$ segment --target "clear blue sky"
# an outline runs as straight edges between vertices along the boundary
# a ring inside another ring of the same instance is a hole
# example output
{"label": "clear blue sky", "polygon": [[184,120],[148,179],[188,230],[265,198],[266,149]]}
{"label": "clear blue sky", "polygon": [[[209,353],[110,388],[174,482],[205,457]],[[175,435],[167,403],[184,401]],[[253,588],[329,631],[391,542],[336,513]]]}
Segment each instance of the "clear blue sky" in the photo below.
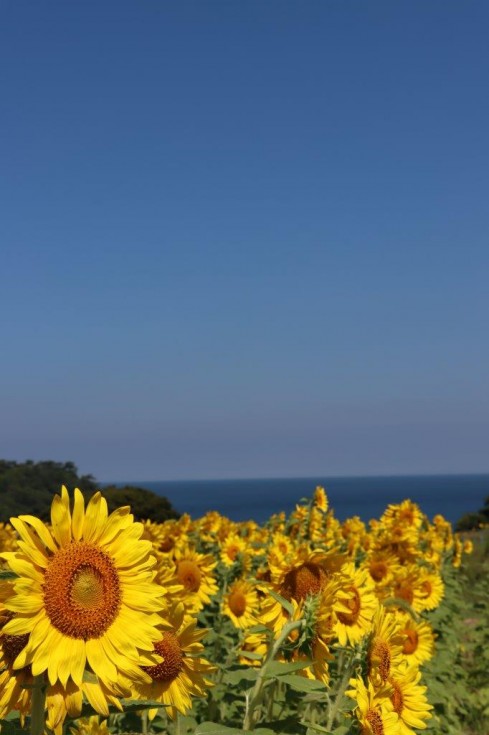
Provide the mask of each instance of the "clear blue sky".
{"label": "clear blue sky", "polygon": [[69,460],[101,480],[489,471],[489,206],[489,3],[442,0],[212,2],[3,0],[0,8],[1,388],[0,457]]}

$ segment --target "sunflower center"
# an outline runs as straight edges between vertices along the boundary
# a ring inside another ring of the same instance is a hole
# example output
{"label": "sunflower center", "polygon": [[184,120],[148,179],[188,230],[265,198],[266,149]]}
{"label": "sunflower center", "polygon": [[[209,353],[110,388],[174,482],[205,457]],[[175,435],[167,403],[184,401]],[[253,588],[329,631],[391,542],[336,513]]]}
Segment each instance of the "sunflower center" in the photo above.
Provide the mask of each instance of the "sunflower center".
{"label": "sunflower center", "polygon": [[350,609],[351,613],[338,612],[337,615],[339,621],[346,625],[354,625],[357,621],[361,608],[361,599],[358,590],[352,585],[347,591],[351,593],[352,597],[345,602],[346,606]]}
{"label": "sunflower center", "polygon": [[161,640],[155,644],[155,651],[164,658],[161,663],[151,667],[143,667],[153,680],[168,682],[173,681],[183,669],[183,653],[179,642],[175,634],[169,631],[165,631]]}
{"label": "sunflower center", "polygon": [[226,550],[226,554],[230,560],[234,561],[239,551],[239,547],[235,545],[229,545]]}
{"label": "sunflower center", "polygon": [[327,580],[327,574],[319,565],[313,562],[307,562],[299,567],[290,571],[286,574],[280,590],[281,595],[289,600],[292,598],[299,602],[305,599],[307,596],[319,593]]}
{"label": "sunflower center", "polygon": [[71,592],[71,598],[74,604],[77,604],[87,609],[95,608],[100,605],[103,600],[104,591],[103,586],[103,581],[98,571],[90,567],[86,567],[78,570],[74,577]]}
{"label": "sunflower center", "polygon": [[182,560],[178,565],[177,572],[177,576],[180,583],[190,592],[197,592],[200,587],[202,576],[199,567],[194,562],[187,560]]}
{"label": "sunflower center", "polygon": [[241,617],[245,613],[246,609],[246,600],[245,595],[241,592],[237,590],[232,593],[229,598],[229,607],[230,609],[236,617]]}
{"label": "sunflower center", "polygon": [[418,634],[416,630],[410,629],[406,629],[402,632],[407,636],[403,644],[403,654],[413,654],[417,650],[418,646]]}
{"label": "sunflower center", "polygon": [[412,604],[414,597],[412,587],[407,583],[402,583],[402,582],[395,586],[395,596],[405,600],[410,604]]}
{"label": "sunflower center", "polygon": [[432,587],[431,583],[427,580],[425,580],[421,585],[421,591],[427,596],[429,596],[432,592]]}
{"label": "sunflower center", "polygon": [[386,575],[388,571],[387,565],[383,562],[378,561],[370,563],[370,573],[373,579],[378,582],[382,580]]}
{"label": "sunflower center", "polygon": [[171,537],[168,537],[161,541],[160,546],[160,550],[165,553],[169,552],[170,551],[174,548],[175,544],[175,540]]}
{"label": "sunflower center", "polygon": [[85,640],[100,637],[110,626],[118,614],[121,602],[121,594],[118,573],[111,558],[100,549],[86,542],[79,542],[60,549],[52,558],[46,570],[43,585],[45,610],[53,626],[68,637]]}
{"label": "sunflower center", "polygon": [[369,653],[369,665],[370,669],[375,668],[377,669],[383,682],[385,682],[389,676],[391,665],[391,661],[390,648],[387,642],[381,639],[374,639],[374,640]]}
{"label": "sunflower center", "polygon": [[400,687],[394,680],[390,679],[389,681],[393,688],[393,691],[390,698],[393,705],[394,709],[397,713],[400,716],[404,707],[404,701],[402,692]]}
{"label": "sunflower center", "polygon": [[381,715],[379,712],[373,709],[369,709],[366,715],[366,719],[370,726],[373,735],[384,735],[384,728]]}

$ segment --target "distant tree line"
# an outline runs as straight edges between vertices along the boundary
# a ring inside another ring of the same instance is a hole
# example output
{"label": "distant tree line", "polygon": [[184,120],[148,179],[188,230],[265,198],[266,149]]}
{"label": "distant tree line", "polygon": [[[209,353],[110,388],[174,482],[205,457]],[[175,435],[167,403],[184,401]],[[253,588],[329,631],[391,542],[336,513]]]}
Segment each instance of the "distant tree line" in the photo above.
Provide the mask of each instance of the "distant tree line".
{"label": "distant tree line", "polygon": [[46,461],[36,462],[29,460],[22,462],[0,460],[0,522],[7,522],[10,517],[25,514],[35,515],[44,520],[49,520],[51,504],[54,494],[59,493],[62,485],[66,486],[71,494],[76,486],[82,491],[86,502],[97,490],[101,490],[108,503],[109,512],[123,505],[130,505],[136,520],[151,520],[157,522],[179,517],[178,513],[167,499],[146,489],[128,485],[123,487],[113,485],[101,487],[92,475],[79,475],[76,465],[72,462],[64,462]]}
{"label": "distant tree line", "polygon": [[489,524],[489,496],[487,496],[484,502],[484,506],[479,511],[466,514],[460,518],[455,527],[455,531],[466,531],[478,529],[482,526]]}

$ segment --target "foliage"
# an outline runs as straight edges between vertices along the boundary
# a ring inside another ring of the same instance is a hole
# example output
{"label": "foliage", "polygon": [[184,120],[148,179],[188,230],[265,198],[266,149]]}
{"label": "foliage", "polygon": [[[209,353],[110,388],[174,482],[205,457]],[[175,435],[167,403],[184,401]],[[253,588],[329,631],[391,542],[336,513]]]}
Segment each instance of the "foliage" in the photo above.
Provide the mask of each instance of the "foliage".
{"label": "foliage", "polygon": [[460,571],[451,569],[446,578],[446,596],[442,605],[429,616],[437,636],[435,657],[425,666],[425,673],[429,688],[429,698],[435,709],[435,715],[428,730],[441,735],[480,735],[489,731],[489,533],[483,531],[474,538],[474,553],[466,558]]}
{"label": "foliage", "polygon": [[36,462],[29,460],[22,463],[14,461],[0,460],[0,522],[5,522],[12,516],[27,513],[37,516],[44,520],[49,519],[49,513],[54,493],[59,492],[62,485],[73,488],[79,485],[88,496],[92,494],[98,489],[94,479],[91,475],[79,476],[77,468],[73,462],[66,462],[44,461]]}
{"label": "foliage", "polygon": [[[0,460],[0,523],[8,521],[10,517],[28,513],[45,520],[49,519],[50,509],[54,494],[59,492],[62,484],[71,489],[79,487],[87,500],[100,488],[92,475],[79,475],[76,465],[70,461],[66,462],[44,461],[36,462],[29,460],[22,462]],[[167,499],[144,489],[131,486],[121,487],[111,486],[103,490],[111,511],[121,505],[130,505],[137,521],[149,519],[157,522],[178,518],[178,514]]]}
{"label": "foliage", "polygon": [[460,532],[478,529],[489,523],[489,496],[487,496],[484,502],[484,506],[479,511],[468,513],[461,517],[457,523],[455,529],[456,531]]}
{"label": "foliage", "polygon": [[130,505],[136,520],[150,520],[157,523],[161,523],[167,520],[179,518],[179,514],[172,506],[168,499],[157,495],[149,490],[129,485],[121,487],[113,485],[103,487],[103,494],[108,503],[109,513],[121,506]]}

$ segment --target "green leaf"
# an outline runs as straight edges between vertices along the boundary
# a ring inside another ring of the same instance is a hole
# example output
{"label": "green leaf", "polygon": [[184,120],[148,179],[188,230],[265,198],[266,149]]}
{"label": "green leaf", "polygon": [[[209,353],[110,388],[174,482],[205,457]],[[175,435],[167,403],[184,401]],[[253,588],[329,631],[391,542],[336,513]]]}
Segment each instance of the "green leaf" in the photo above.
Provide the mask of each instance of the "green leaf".
{"label": "green leaf", "polygon": [[272,589],[269,589],[268,592],[276,601],[280,603],[290,616],[293,617],[294,613],[294,609],[291,603],[284,598]]}
{"label": "green leaf", "polygon": [[198,725],[195,731],[194,735],[243,735],[244,731],[241,729],[231,728],[217,723],[209,722],[205,722]]}
{"label": "green leaf", "polygon": [[0,579],[4,579],[2,580],[9,579],[14,579],[18,578],[18,575],[11,571],[7,570],[3,570],[1,571],[0,572]]}
{"label": "green leaf", "polygon": [[257,634],[270,633],[270,629],[263,625],[259,624],[249,628],[248,633],[251,634]]}
{"label": "green leaf", "polygon": [[267,667],[266,673],[264,678],[271,678],[280,677],[311,666],[314,662],[308,660],[286,663],[276,661],[271,662]]}
{"label": "green leaf", "polygon": [[247,659],[260,661],[263,659],[263,655],[258,653],[244,650],[240,650],[239,649],[238,654]]}
{"label": "green leaf", "polygon": [[223,679],[226,683],[233,684],[239,684],[242,680],[251,681],[256,681],[258,674],[258,669],[247,667],[241,667],[241,668],[230,670],[228,670]]}
{"label": "green leaf", "polygon": [[284,682],[293,688],[294,690],[304,692],[310,692],[318,690],[325,690],[325,685],[320,681],[293,674],[285,674],[280,677],[280,681]]}
{"label": "green leaf", "polygon": [[299,723],[307,727],[306,735],[314,735],[318,732],[328,735],[334,735],[331,731],[317,724],[310,723],[301,721],[303,722]]}

